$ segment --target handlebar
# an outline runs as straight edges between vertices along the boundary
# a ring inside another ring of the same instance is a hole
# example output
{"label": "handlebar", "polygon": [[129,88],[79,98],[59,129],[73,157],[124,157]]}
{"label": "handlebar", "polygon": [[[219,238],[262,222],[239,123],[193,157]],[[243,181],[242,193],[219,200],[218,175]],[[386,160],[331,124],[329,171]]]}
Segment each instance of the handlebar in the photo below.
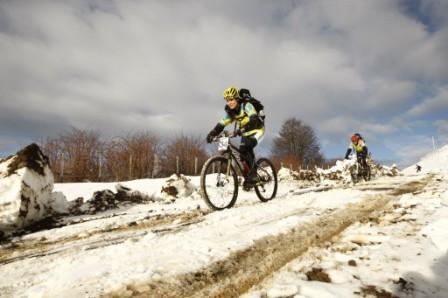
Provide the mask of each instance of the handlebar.
{"label": "handlebar", "polygon": [[220,138],[223,137],[234,138],[238,136],[238,135],[235,130],[234,132],[233,130],[233,132],[224,130],[224,131],[221,132],[218,136],[214,137],[212,141],[215,142]]}

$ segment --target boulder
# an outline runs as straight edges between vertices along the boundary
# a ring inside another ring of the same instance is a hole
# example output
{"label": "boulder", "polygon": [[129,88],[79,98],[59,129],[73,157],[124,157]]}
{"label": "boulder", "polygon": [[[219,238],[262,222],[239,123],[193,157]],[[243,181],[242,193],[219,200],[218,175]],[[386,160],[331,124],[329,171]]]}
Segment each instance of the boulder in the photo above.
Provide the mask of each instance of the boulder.
{"label": "boulder", "polygon": [[195,186],[191,182],[189,178],[181,174],[174,174],[168,178],[164,184],[161,189],[162,199],[168,202],[174,202],[178,198],[183,197],[187,197],[193,194],[196,190]]}
{"label": "boulder", "polygon": [[79,198],[74,201],[68,203],[68,211],[67,213],[75,215],[88,214],[94,214],[108,210],[122,207],[127,205],[147,203],[155,201],[155,198],[136,190],[133,190],[121,184],[116,184],[115,187],[117,191],[116,193],[111,190],[107,189],[96,191],[94,192],[92,197],[84,202],[84,198]]}

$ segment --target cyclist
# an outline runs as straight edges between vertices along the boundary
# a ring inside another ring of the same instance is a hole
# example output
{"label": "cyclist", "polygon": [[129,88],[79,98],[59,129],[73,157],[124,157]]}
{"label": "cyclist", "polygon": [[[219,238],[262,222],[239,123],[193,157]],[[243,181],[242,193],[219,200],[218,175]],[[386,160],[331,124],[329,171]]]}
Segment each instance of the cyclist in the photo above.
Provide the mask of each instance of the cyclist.
{"label": "cyclist", "polygon": [[225,114],[218,124],[210,131],[206,138],[207,142],[209,143],[222,132],[225,126],[235,121],[238,123],[237,135],[241,135],[241,140],[239,149],[241,153],[241,157],[246,164],[245,167],[248,172],[244,185],[249,186],[255,184],[258,179],[256,173],[256,169],[254,164],[255,160],[254,148],[261,141],[265,131],[263,122],[260,119],[253,105],[248,102],[243,102],[243,100],[238,89],[232,86],[224,90],[224,100],[226,101]]}
{"label": "cyclist", "polygon": [[419,173],[421,171],[422,167],[421,166],[417,164],[416,167],[416,172]]}
{"label": "cyclist", "polygon": [[368,149],[363,138],[362,137],[359,133],[356,133],[351,136],[351,142],[346,152],[345,159],[349,159],[348,158],[351,153],[353,148],[356,153],[358,164],[359,162],[364,170],[368,167],[366,159],[368,153]]}

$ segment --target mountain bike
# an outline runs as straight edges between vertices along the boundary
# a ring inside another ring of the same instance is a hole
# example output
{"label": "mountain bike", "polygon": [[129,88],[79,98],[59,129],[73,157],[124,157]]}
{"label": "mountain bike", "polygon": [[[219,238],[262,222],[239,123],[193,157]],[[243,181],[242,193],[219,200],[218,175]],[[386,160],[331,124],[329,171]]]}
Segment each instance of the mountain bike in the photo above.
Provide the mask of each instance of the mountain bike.
{"label": "mountain bike", "polygon": [[[220,210],[233,207],[237,199],[240,182],[239,176],[246,180],[248,177],[248,172],[244,166],[239,149],[231,142],[231,138],[236,137],[235,133],[231,133],[225,131],[212,140],[218,144],[218,154],[209,158],[205,163],[201,171],[200,182],[202,195],[205,201],[210,208],[216,210]],[[243,185],[244,190],[249,190],[254,187],[257,196],[263,203],[273,199],[276,195],[278,184],[277,177],[277,173],[271,161],[266,158],[258,158],[255,163],[257,179],[253,185]]]}
{"label": "mountain bike", "polygon": [[365,167],[363,165],[360,158],[357,158],[356,162],[350,167],[350,172],[351,178],[353,183],[357,183],[361,181],[361,179],[364,179],[364,181],[370,181],[371,177],[371,171],[370,166],[366,163]]}

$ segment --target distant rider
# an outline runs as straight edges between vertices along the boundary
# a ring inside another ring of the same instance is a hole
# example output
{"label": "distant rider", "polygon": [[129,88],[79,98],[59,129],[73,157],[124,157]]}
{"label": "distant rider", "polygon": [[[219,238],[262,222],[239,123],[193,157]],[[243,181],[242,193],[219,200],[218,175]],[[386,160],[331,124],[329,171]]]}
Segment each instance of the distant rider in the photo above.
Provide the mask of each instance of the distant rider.
{"label": "distant rider", "polygon": [[421,171],[422,167],[421,166],[417,164],[416,167],[416,172],[419,173]]}
{"label": "distant rider", "polygon": [[[235,121],[238,123],[237,135],[242,136],[239,149],[241,153],[241,158],[247,163],[246,166],[249,170],[245,184],[248,185],[252,185],[259,181],[257,181],[256,169],[254,164],[255,160],[254,148],[261,141],[265,131],[263,122],[259,117],[254,107],[251,103],[243,101],[243,100],[238,89],[234,87],[230,87],[224,90],[224,100],[226,101],[225,114],[218,124],[210,131],[206,138],[207,142],[211,143],[214,137],[218,136],[223,130],[225,126]],[[243,93],[243,96],[246,96],[246,89],[242,89]]]}
{"label": "distant rider", "polygon": [[357,160],[362,166],[364,168],[368,168],[366,159],[368,153],[368,149],[363,138],[362,137],[359,133],[356,133],[351,136],[351,143],[350,143],[345,156],[345,159],[349,159],[348,158],[352,151],[352,149],[356,152]]}

